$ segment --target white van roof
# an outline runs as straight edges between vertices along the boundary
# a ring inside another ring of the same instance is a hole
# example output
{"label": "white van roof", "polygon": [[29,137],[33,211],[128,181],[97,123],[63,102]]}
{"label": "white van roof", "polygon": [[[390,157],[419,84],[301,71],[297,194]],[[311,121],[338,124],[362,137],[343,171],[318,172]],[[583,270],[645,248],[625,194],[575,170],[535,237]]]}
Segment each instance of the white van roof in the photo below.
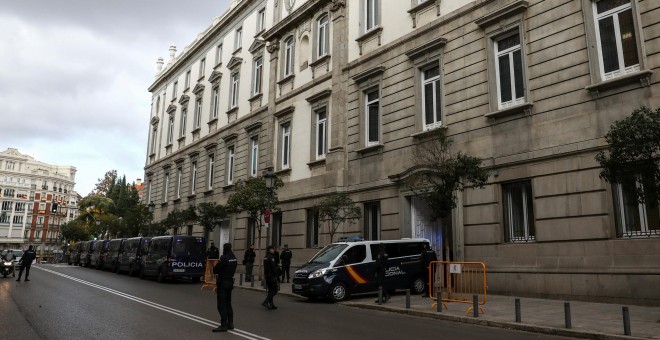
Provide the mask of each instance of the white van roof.
{"label": "white van roof", "polygon": [[333,244],[346,244],[350,245],[361,244],[369,245],[376,244],[380,244],[403,243],[417,242],[422,243],[429,243],[431,242],[427,239],[423,238],[402,238],[404,239],[392,240],[375,240],[365,241],[343,242],[333,242]]}

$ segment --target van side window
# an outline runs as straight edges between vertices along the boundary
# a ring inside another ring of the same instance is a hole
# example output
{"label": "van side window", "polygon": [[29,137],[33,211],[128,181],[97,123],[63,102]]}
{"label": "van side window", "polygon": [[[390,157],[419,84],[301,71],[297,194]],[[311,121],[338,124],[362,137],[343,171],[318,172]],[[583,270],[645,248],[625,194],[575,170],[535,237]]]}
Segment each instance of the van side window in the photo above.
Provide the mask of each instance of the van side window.
{"label": "van side window", "polygon": [[345,252],[343,256],[345,256],[345,263],[346,265],[351,264],[360,263],[364,261],[366,257],[366,246],[364,245],[358,245],[353,247],[352,247]]}
{"label": "van side window", "polygon": [[412,242],[410,243],[400,243],[399,248],[400,256],[417,256],[421,254],[422,250],[422,246],[423,244],[418,242],[414,243]]}

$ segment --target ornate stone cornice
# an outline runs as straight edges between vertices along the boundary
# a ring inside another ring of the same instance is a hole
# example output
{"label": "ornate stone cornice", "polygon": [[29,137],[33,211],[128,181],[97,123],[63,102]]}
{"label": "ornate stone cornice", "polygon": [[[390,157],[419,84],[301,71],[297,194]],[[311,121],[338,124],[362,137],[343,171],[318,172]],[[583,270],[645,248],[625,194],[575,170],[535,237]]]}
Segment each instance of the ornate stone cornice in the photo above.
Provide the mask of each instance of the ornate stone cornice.
{"label": "ornate stone cornice", "polygon": [[346,4],[345,0],[332,0],[332,2],[330,6],[330,10],[333,12],[335,12],[345,7],[346,5]]}

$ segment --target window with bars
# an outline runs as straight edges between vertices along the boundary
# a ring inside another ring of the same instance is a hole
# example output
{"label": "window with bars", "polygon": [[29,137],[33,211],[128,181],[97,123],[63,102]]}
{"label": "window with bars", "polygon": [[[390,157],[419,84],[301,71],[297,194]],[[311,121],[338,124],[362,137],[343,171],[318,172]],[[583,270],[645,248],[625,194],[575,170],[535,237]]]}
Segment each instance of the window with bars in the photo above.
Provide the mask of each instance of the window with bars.
{"label": "window with bars", "polygon": [[642,187],[644,184],[637,181],[637,177],[631,176],[620,183],[613,184],[615,212],[618,237],[645,237],[654,235],[660,237],[660,209],[657,199],[647,198],[641,202],[638,197],[636,187]]}
{"label": "window with bars", "polygon": [[523,242],[533,242],[535,237],[533,201],[531,180],[508,183],[502,185],[503,193],[504,222],[506,242],[510,243]]}

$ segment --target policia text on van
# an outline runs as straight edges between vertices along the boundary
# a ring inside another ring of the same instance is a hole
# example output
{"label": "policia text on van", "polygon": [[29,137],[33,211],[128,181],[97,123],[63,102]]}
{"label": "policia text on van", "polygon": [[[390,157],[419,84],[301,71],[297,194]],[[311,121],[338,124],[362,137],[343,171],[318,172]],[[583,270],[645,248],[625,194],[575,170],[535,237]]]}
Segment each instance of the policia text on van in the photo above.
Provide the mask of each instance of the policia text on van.
{"label": "policia text on van", "polygon": [[424,280],[420,257],[424,243],[430,243],[425,239],[409,239],[405,240],[346,242],[333,243],[325,247],[318,253],[304,266],[295,272],[292,289],[294,293],[307,297],[328,297],[335,301],[342,301],[346,299],[352,294],[374,292],[378,290],[375,277],[375,261],[380,245],[383,244],[389,257],[386,267],[384,289],[391,291],[410,288],[413,294],[421,294],[424,289]]}

